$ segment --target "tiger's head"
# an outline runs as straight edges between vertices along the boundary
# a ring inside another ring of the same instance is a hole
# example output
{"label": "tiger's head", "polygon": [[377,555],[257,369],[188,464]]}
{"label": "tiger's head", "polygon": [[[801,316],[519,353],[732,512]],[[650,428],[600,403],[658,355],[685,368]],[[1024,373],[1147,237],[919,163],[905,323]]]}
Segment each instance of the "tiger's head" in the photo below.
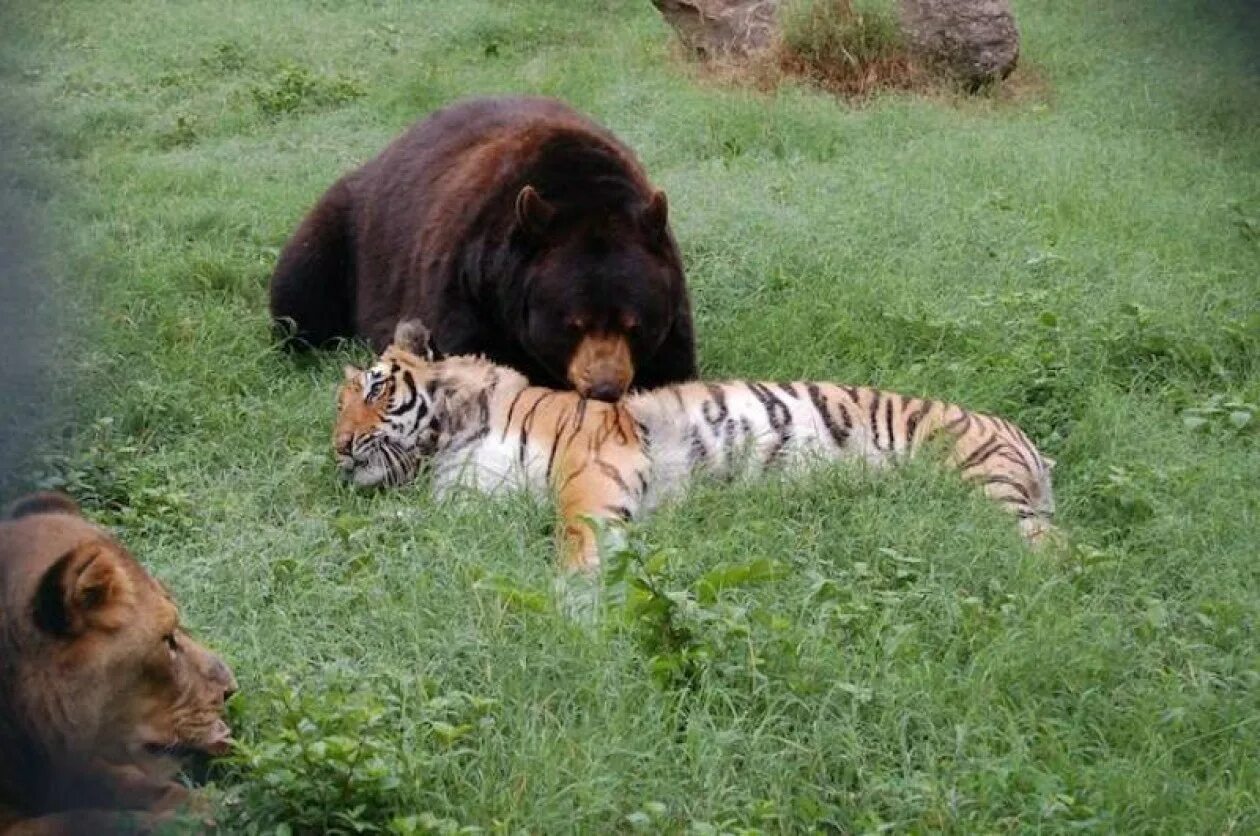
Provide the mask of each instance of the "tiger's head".
{"label": "tiger's head", "polygon": [[338,466],[344,476],[359,487],[398,486],[414,479],[425,457],[435,453],[442,429],[437,402],[438,391],[433,354],[427,343],[427,331],[415,321],[399,324],[394,341],[369,368],[361,369],[347,365],[344,369],[344,380],[338,392],[338,415],[333,434],[333,447]]}

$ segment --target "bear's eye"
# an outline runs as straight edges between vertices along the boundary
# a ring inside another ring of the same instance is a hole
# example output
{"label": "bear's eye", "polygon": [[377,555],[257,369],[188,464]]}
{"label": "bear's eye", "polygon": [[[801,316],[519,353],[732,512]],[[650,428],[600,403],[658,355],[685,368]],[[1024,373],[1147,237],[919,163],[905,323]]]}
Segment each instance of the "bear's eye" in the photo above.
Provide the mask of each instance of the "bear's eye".
{"label": "bear's eye", "polygon": [[163,636],[163,641],[166,645],[169,651],[173,654],[179,652],[179,644],[177,639],[173,633],[170,633]]}

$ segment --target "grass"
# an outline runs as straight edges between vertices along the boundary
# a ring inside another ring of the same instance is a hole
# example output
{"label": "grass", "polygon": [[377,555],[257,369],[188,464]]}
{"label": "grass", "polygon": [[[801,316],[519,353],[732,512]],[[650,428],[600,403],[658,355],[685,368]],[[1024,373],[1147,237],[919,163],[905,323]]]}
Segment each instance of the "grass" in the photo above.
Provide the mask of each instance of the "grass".
{"label": "grass", "polygon": [[[1260,807],[1260,451],[1254,414],[1260,401],[1260,160],[1255,12],[1240,3],[1017,2],[1025,58],[1053,92],[1036,104],[878,95],[855,110],[803,85],[770,95],[694,84],[670,59],[670,34],[647,3],[607,0],[220,3],[99,0],[6,7],[0,68],[5,110],[26,120],[1,169],[41,234],[39,264],[62,310],[43,369],[63,385],[10,388],[7,410],[33,396],[53,416],[36,477],[69,488],[173,588],[193,628],[232,660],[244,689],[234,708],[246,754],[214,777],[221,819],[232,831],[388,827],[396,831],[591,832],[999,831],[1254,832]],[[558,95],[605,122],[635,148],[669,197],[695,300],[703,371],[711,377],[832,378],[952,399],[1017,419],[1053,458],[1069,554],[1054,559],[1022,550],[1008,519],[959,487],[916,468],[883,480],[841,470],[795,485],[706,489],[651,519],[596,617],[574,618],[557,602],[548,510],[525,500],[429,503],[421,489],[362,495],[338,485],[327,446],[342,354],[296,363],[270,349],[264,286],[278,250],[302,213],[339,172],[370,156],[411,120],[460,95],[511,91]],[[770,578],[717,591],[704,578],[755,573],[775,561]]]}
{"label": "grass", "polygon": [[781,10],[782,40],[772,58],[782,71],[808,79],[826,90],[850,96],[865,95],[876,89],[908,89],[916,85],[927,89],[930,75],[915,65],[904,41],[894,4],[887,0],[796,0]]}

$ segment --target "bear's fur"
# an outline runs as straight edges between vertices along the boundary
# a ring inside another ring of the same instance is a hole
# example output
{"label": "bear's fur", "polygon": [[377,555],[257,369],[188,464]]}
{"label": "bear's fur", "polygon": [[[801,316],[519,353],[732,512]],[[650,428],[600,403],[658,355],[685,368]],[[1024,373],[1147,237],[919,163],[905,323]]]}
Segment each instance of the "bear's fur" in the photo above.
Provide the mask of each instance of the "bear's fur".
{"label": "bear's fur", "polygon": [[680,256],[668,224],[666,196],[652,187],[633,153],[608,131],[559,101],[541,98],[489,98],[456,103],[415,124],[374,159],[335,182],[305,218],[281,254],[271,282],[271,313],[290,345],[319,346],[340,337],[361,336],[378,352],[388,345],[398,320],[418,319],[432,327],[435,350],[443,354],[480,354],[524,372],[534,383],[576,389],[585,396],[615,400],[632,385],[643,389],[696,376],[691,310]]}

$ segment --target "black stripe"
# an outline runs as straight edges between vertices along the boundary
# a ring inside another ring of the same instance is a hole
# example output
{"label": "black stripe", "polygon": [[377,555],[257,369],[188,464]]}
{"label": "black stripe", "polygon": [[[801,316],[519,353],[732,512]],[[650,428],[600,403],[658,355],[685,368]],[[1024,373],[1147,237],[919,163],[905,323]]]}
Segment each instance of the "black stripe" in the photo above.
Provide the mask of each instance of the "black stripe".
{"label": "black stripe", "polygon": [[512,400],[502,432],[501,441],[506,440],[506,436],[510,427],[511,422],[514,411],[520,399],[527,390],[522,388]]}
{"label": "black stripe", "polygon": [[[710,426],[716,428],[728,418],[729,412],[723,389],[719,386],[711,383],[706,387],[710,398],[701,404],[701,415]],[[715,415],[710,415],[710,405],[715,406],[717,411]]]}
{"label": "black stripe", "polygon": [[479,393],[477,398],[478,418],[477,430],[460,444],[460,449],[480,440],[486,437],[490,431],[490,393],[487,389]]}
{"label": "black stripe", "polygon": [[930,410],[932,405],[932,401],[922,401],[921,406],[905,419],[907,428],[906,437],[907,447],[912,449],[916,431],[922,419]]}
{"label": "black stripe", "polygon": [[[488,431],[490,419],[490,389],[486,389],[479,392],[477,400],[479,422],[486,432]],[[482,431],[482,436],[486,433]]]}
{"label": "black stripe", "polygon": [[554,391],[547,391],[538,398],[523,418],[522,425],[519,435],[518,445],[518,461],[523,466],[525,462],[526,451],[528,446],[528,435],[531,429],[535,414],[541,403],[556,394]]}
{"label": "black stripe", "polygon": [[1004,442],[1002,451],[998,453],[999,456],[1013,465],[1031,474],[1038,472],[1034,469],[1030,468],[1026,461],[1018,455],[1015,446],[1008,442]]}
{"label": "black stripe", "polygon": [[634,516],[628,507],[621,505],[604,506],[604,511],[614,516],[623,522],[629,522]]}
{"label": "black stripe", "polygon": [[762,384],[753,382],[747,382],[746,386],[761,403],[766,412],[767,419],[778,436],[775,443],[766,454],[765,465],[773,464],[779,457],[791,438],[792,434],[791,428],[792,418],[790,410],[787,405]]}
{"label": "black stripe", "polygon": [[849,432],[848,428],[838,426],[825,398],[816,383],[809,383],[806,387],[808,395],[816,411],[820,416],[831,438],[838,448],[844,448],[847,444]]}
{"label": "black stripe", "polygon": [[837,399],[834,405],[840,416],[841,422],[846,433],[846,435],[850,433],[853,427],[853,419],[848,409],[842,401]]}
{"label": "black stripe", "polygon": [[976,448],[958,465],[959,469],[964,471],[979,465],[986,461],[1001,447],[1001,442],[996,438],[991,436]]}
{"label": "black stripe", "polygon": [[792,418],[790,410],[784,402],[776,396],[765,386],[759,383],[747,382],[747,387],[761,403],[766,412],[769,423],[776,430],[784,430],[792,424]]}
{"label": "black stripe", "polygon": [[869,407],[868,424],[872,437],[872,441],[873,445],[877,451],[882,449],[879,442],[878,411],[881,401],[882,393],[877,390],[871,390],[871,401]]}
{"label": "black stripe", "polygon": [[557,494],[562,492],[567,486],[585,471],[585,467],[582,467],[570,472],[560,484],[555,489]]}
{"label": "black stripe", "polygon": [[415,405],[418,399],[418,394],[416,388],[414,377],[410,371],[404,370],[401,376],[402,383],[405,384],[408,399],[396,408],[390,410],[390,414],[397,415],[407,414]]}
{"label": "black stripe", "polygon": [[958,417],[950,420],[944,425],[944,429],[952,434],[959,435],[965,432],[970,426],[972,419],[972,414],[966,410],[956,407],[960,412]]}
{"label": "black stripe", "polygon": [[620,421],[622,409],[619,403],[612,405],[612,410],[609,414],[609,419],[612,424],[612,428],[619,442],[623,445],[630,445],[630,440],[626,433],[621,420]]}
{"label": "black stripe", "polygon": [[[588,399],[580,398],[572,422],[572,427],[566,444],[571,445],[579,431],[583,428],[586,417]],[[557,436],[562,431],[557,428]]]}
{"label": "black stripe", "polygon": [[1021,429],[1005,419],[1001,419],[1008,432],[1011,439],[1011,446],[1013,451],[1020,459],[1024,467],[1031,473],[1036,473],[1041,469],[1037,464],[1039,457],[1030,441]]}
{"label": "black stripe", "polygon": [[884,396],[885,410],[884,409],[885,426],[885,432],[888,450],[892,452],[896,451],[897,447],[893,424],[893,399],[900,397],[890,393]]}
{"label": "black stripe", "polygon": [[631,493],[631,489],[616,467],[596,457],[593,461],[602,474],[611,480],[625,493]]}
{"label": "black stripe", "polygon": [[695,469],[697,465],[703,464],[707,464],[709,460],[709,452],[697,427],[691,426],[687,432],[688,443],[687,459],[689,468]]}
{"label": "black stripe", "polygon": [[794,382],[777,382],[775,385],[788,396],[799,400],[800,397],[796,390]]}
{"label": "black stripe", "polygon": [[1018,492],[1025,502],[1031,503],[1031,498],[1027,489],[1024,485],[1007,476],[999,474],[983,477],[979,480],[985,485],[994,484],[1001,484],[1012,488]]}
{"label": "black stripe", "polygon": [[565,412],[554,433],[546,467],[545,478],[550,482],[554,460],[559,447],[562,434],[558,426],[563,426],[563,420],[567,420],[569,413]]}

